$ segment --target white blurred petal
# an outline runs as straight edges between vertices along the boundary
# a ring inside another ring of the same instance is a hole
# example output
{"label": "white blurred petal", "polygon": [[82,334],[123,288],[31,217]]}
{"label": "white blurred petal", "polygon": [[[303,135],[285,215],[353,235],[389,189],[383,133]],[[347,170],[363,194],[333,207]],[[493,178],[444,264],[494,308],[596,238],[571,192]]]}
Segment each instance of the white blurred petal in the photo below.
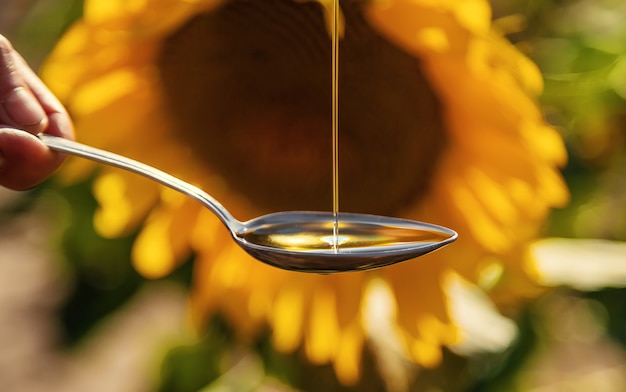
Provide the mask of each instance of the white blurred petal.
{"label": "white blurred petal", "polygon": [[393,291],[385,281],[379,278],[374,278],[368,284],[365,291],[363,303],[362,320],[363,325],[369,339],[369,343],[375,358],[377,366],[386,384],[388,391],[406,391],[413,376],[414,369],[409,360],[403,344],[402,338],[397,326],[397,307]]}
{"label": "white blurred petal", "polygon": [[459,329],[461,339],[459,344],[450,348],[459,354],[468,355],[484,352],[498,352],[508,347],[517,335],[517,328],[513,321],[501,315],[487,296],[479,287],[467,281],[458,275],[451,273],[446,279],[444,288],[448,298],[448,306],[452,318]]}
{"label": "white blurred petal", "polygon": [[626,242],[591,239],[577,239],[551,238],[536,242],[531,247],[534,265],[540,276],[540,283],[551,286],[565,285],[581,290],[594,290],[606,287],[626,287]]}

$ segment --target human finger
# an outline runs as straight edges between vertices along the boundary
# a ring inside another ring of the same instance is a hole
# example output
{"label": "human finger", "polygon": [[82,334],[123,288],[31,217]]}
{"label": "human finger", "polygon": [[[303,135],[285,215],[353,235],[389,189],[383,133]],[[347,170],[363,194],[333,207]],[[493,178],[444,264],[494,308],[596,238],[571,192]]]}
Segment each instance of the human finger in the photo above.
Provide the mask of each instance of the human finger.
{"label": "human finger", "polygon": [[73,138],[73,125],[66,110],[19,54],[13,48],[8,40],[0,34],[0,185],[16,190],[28,189],[40,183],[53,173],[63,160],[64,155],[50,150],[33,134],[44,132],[57,136]]}
{"label": "human finger", "polygon": [[37,137],[25,131],[12,128],[0,127],[0,185],[15,190],[23,190],[31,188],[37,185],[46,179],[56,170],[63,160],[63,155],[52,151],[39,141]]}
{"label": "human finger", "polygon": [[24,79],[24,75],[30,68],[23,63],[9,41],[4,36],[0,35],[0,123],[22,129],[35,134],[44,130],[48,124],[48,120],[45,109],[31,90],[29,86]]}

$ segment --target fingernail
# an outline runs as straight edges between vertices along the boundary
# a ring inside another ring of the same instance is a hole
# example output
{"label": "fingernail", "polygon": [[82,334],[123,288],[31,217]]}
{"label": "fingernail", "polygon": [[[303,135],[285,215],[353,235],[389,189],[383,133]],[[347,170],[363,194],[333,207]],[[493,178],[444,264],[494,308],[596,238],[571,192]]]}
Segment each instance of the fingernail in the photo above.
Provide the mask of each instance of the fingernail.
{"label": "fingernail", "polygon": [[32,127],[44,123],[46,117],[43,109],[39,103],[32,94],[22,87],[20,87],[11,91],[4,100],[4,105],[7,112],[17,126]]}
{"label": "fingernail", "polygon": [[5,167],[6,161],[6,160],[0,152],[0,171],[3,171],[1,170]]}

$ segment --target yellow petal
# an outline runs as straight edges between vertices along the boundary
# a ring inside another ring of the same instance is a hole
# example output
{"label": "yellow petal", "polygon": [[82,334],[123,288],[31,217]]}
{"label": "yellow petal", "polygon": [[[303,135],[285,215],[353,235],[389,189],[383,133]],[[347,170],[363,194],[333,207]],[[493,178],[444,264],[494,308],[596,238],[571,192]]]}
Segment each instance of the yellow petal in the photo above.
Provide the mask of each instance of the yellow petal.
{"label": "yellow petal", "polygon": [[360,361],[363,342],[363,331],[355,324],[342,332],[341,338],[336,349],[336,355],[333,364],[334,369],[340,382],[344,385],[353,385],[358,381],[360,373]]}
{"label": "yellow petal", "polygon": [[313,363],[322,364],[330,361],[335,355],[340,339],[340,334],[337,316],[335,293],[322,286],[318,288],[311,302],[309,327],[308,327],[305,347],[307,356]]}
{"label": "yellow petal", "polygon": [[134,244],[133,249],[133,258],[135,268],[143,275],[149,278],[157,279],[164,276],[171,272],[177,263],[174,252],[169,241],[169,222],[167,217],[155,218],[144,227]]}
{"label": "yellow petal", "polygon": [[304,293],[296,287],[288,287],[280,290],[277,295],[274,305],[270,321],[273,327],[272,341],[277,350],[285,352],[289,352],[295,350],[300,342],[302,336],[303,322],[303,315],[305,308]]}

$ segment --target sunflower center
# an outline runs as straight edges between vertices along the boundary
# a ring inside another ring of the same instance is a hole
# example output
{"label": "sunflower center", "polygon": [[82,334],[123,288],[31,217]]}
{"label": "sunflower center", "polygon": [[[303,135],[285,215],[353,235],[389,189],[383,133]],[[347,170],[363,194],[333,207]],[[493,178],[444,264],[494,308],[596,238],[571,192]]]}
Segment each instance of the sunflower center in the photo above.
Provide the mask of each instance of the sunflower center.
{"label": "sunflower center", "polygon": [[[231,190],[247,198],[262,212],[289,210],[328,210],[332,207],[331,102],[331,46],[321,6],[317,3],[288,0],[229,0],[212,12],[197,15],[165,40],[158,63],[168,108],[176,123],[175,136],[187,143],[208,168],[223,178]],[[445,143],[445,139],[440,105],[421,70],[419,61],[394,45],[370,27],[362,15],[362,1],[343,1],[341,5],[345,20],[345,34],[340,44],[339,95],[339,126],[340,210],[347,211],[393,215],[426,193],[433,169]]]}

